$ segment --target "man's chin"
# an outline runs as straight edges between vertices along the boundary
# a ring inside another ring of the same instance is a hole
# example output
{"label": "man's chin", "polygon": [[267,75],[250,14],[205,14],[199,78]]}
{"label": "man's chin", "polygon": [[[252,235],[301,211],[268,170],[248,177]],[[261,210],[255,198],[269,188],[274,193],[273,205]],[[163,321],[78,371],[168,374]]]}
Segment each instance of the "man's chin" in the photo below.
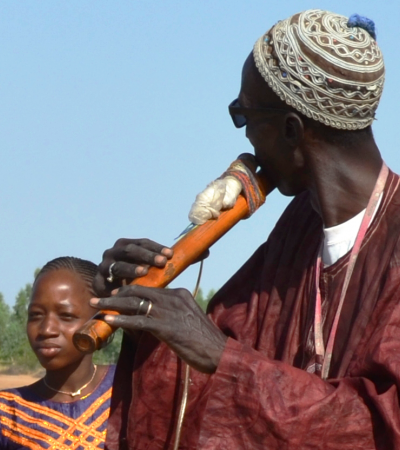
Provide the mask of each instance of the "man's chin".
{"label": "man's chin", "polygon": [[282,195],[289,197],[293,197],[298,195],[304,192],[307,189],[304,187],[295,186],[283,185],[278,185],[277,188]]}

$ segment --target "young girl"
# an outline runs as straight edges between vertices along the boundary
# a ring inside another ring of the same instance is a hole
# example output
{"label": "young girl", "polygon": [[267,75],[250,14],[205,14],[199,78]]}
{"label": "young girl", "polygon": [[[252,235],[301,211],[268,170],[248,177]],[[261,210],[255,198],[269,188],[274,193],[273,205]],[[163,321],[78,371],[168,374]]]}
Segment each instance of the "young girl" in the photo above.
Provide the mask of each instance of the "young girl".
{"label": "young girl", "polygon": [[92,282],[98,267],[89,261],[71,257],[62,257],[53,260],[46,264],[36,277],[28,309],[27,332],[30,344],[40,363],[46,370],[45,376],[32,385],[0,392],[0,449],[75,449],[96,449],[103,448],[109,411],[114,366],[97,366],[92,363],[92,355],[84,355],[75,348],[72,339],[74,332],[90,319],[96,312],[89,304],[89,299],[93,297]]}

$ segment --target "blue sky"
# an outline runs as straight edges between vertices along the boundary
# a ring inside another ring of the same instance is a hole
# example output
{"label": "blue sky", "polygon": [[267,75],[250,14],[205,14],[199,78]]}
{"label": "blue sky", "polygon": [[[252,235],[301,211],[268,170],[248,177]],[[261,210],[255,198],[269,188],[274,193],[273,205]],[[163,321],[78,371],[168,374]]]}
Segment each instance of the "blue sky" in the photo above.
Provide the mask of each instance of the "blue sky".
{"label": "blue sky", "polygon": [[[283,2],[222,0],[182,1],[160,0],[101,1],[8,0],[0,3],[1,52],[0,89],[1,162],[0,167],[0,275],[0,290],[11,305],[20,287],[32,280],[34,270],[56,256],[73,255],[99,262],[103,253],[118,237],[148,237],[169,245],[188,223],[187,214],[196,194],[210,181],[219,176],[238,154],[252,150],[242,131],[234,129],[226,107],[238,92],[242,65],[257,38],[276,22],[304,9],[321,8],[347,15],[357,12],[376,21],[379,44],[384,54],[387,72],[386,85],[374,128],[375,136],[384,158],[392,169],[400,173],[397,139],[400,67],[398,41],[400,2],[393,0],[383,2],[287,0]],[[202,284],[204,291],[220,287],[266,238],[289,199],[275,192],[254,217],[240,224],[214,246],[205,266]],[[193,289],[196,277],[195,269],[189,269],[173,285]]]}

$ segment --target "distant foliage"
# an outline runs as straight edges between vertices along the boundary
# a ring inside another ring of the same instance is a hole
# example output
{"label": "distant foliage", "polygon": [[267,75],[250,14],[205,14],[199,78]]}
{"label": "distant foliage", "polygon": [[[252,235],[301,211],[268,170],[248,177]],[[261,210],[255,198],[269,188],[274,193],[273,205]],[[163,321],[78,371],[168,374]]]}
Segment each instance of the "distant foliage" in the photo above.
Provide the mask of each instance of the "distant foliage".
{"label": "distant foliage", "polygon": [[9,324],[11,312],[9,306],[5,302],[3,295],[0,292],[0,361],[7,359],[5,355],[7,336],[7,328]]}
{"label": "distant foliage", "polygon": [[122,329],[118,329],[114,334],[111,342],[104,348],[94,353],[94,362],[97,364],[112,364],[117,362],[121,346],[122,339],[123,333]]}
{"label": "distant foliage", "polygon": [[209,302],[215,294],[217,292],[213,289],[211,289],[206,296],[204,296],[203,291],[200,287],[195,298],[197,302],[203,310],[205,313]]}
{"label": "distant foliage", "polygon": [[35,356],[30,347],[26,334],[27,311],[29,300],[32,290],[32,284],[28,283],[18,293],[12,310],[8,315],[8,319],[3,330],[0,335],[0,359],[3,364],[10,365],[13,372],[17,373],[19,372],[32,371],[40,367]]}

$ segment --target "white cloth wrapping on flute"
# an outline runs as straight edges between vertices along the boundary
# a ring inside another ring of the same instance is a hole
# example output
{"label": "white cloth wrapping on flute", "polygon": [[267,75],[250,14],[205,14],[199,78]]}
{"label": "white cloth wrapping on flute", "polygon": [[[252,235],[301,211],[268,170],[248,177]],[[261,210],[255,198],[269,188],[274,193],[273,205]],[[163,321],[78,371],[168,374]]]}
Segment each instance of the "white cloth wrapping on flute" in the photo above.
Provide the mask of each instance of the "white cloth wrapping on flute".
{"label": "white cloth wrapping on flute", "polygon": [[221,210],[232,208],[235,204],[238,196],[242,189],[241,183],[235,178],[231,176],[228,176],[222,179],[218,179],[210,183],[206,188],[206,189],[197,195],[189,213],[189,220],[196,225],[204,224],[208,219],[216,219],[219,215]]}

